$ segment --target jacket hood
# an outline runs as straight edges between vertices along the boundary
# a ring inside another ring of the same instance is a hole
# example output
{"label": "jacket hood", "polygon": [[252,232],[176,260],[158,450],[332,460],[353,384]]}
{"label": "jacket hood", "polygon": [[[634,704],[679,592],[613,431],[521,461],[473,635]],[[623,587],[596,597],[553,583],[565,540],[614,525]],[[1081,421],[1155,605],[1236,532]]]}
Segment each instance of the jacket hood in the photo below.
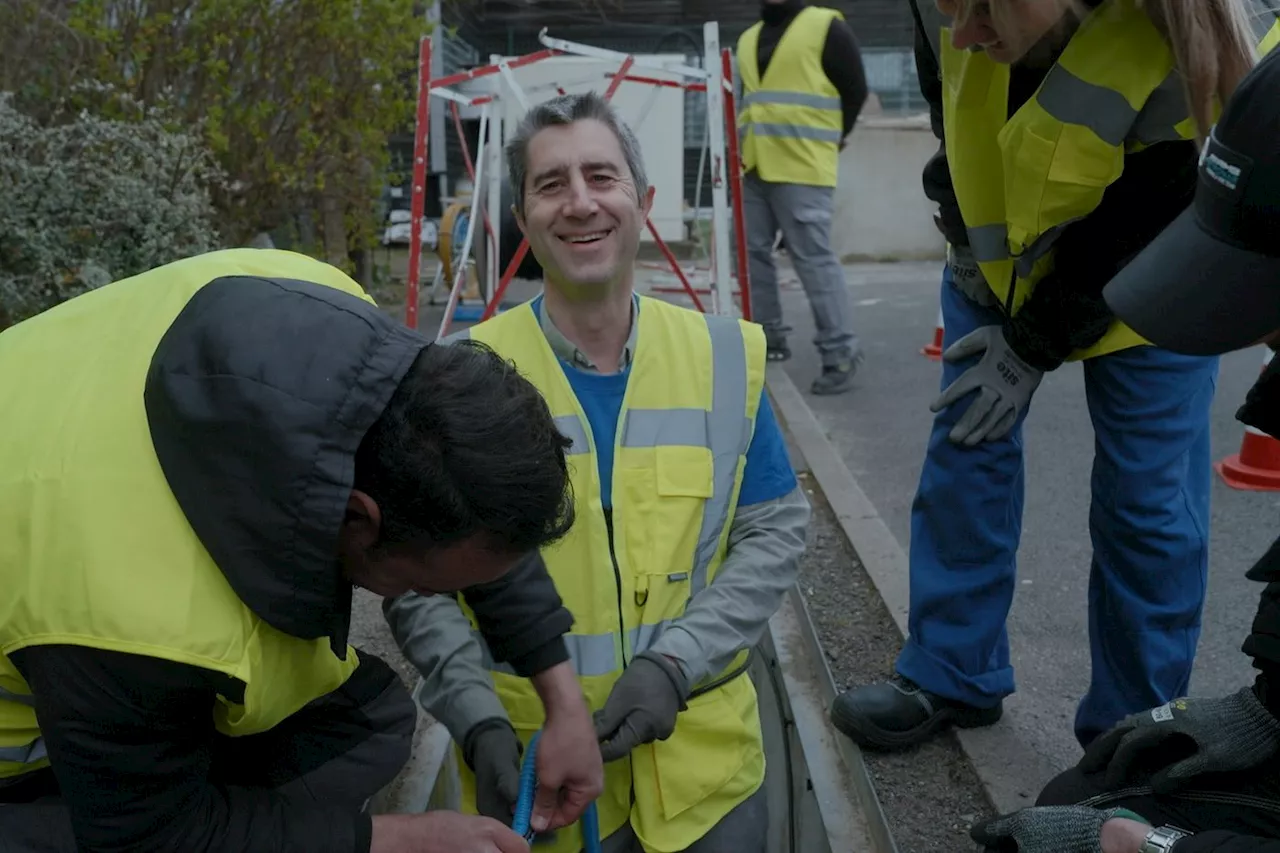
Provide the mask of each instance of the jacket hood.
{"label": "jacket hood", "polygon": [[245,605],[279,631],[304,639],[329,637],[336,655],[345,657],[352,593],[337,558],[338,535],[354,479],[354,458],[359,444],[428,340],[387,316],[377,306],[331,286],[290,279],[230,276],[213,280],[195,293],[159,342],[146,377],[144,399],[153,446],[168,485],[198,538]]}

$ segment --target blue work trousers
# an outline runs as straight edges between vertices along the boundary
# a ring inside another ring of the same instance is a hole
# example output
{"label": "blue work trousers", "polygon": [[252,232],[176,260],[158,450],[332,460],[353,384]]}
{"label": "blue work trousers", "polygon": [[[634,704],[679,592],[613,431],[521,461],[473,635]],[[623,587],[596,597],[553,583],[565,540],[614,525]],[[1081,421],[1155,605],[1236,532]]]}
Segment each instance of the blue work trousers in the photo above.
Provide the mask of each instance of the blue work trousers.
{"label": "blue work trousers", "polygon": [[[1086,398],[1095,434],[1089,531],[1093,548],[1088,595],[1092,671],[1090,687],[1078,706],[1074,731],[1082,747],[1129,713],[1149,709],[1186,693],[1198,639],[1207,578],[1210,486],[1210,409],[1217,378],[1217,358],[1183,356],[1152,346],[1140,346],[1083,361]],[[969,448],[950,442],[948,433],[970,403],[971,395],[936,414],[911,517],[909,638],[897,661],[897,671],[930,692],[977,707],[990,707],[1015,690],[1005,623],[1014,593],[1024,494],[1023,413],[1006,437]],[[941,292],[945,347],[983,325],[1001,324],[1002,313],[969,300],[952,283],[946,271]],[[941,387],[946,387],[980,359],[976,356],[954,364],[943,362]]]}

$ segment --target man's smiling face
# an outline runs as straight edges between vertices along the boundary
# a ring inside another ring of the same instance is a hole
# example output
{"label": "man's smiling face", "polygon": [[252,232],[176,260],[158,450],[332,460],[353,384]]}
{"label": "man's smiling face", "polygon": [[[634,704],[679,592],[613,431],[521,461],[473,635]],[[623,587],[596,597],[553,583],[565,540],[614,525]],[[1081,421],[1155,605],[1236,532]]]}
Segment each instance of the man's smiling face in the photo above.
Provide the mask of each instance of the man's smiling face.
{"label": "man's smiling face", "polygon": [[593,119],[583,119],[569,124],[546,127],[533,136],[528,146],[524,209],[516,214],[518,222],[549,282],[577,288],[606,286],[618,282],[630,272],[636,255],[640,235],[651,206],[651,193],[640,199],[619,139],[607,125]]}

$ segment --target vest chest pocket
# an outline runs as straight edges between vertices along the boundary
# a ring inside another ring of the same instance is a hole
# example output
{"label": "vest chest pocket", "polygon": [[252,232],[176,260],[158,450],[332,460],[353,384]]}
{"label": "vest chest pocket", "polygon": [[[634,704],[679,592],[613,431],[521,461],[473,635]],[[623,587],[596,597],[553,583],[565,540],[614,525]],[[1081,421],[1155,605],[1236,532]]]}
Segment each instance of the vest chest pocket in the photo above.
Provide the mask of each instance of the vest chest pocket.
{"label": "vest chest pocket", "polygon": [[[652,774],[657,802],[643,810],[647,815],[673,821],[712,798],[718,799],[717,805],[742,800],[764,775],[764,755],[756,695],[748,676],[744,675],[727,685],[691,700],[678,719],[675,730],[668,740],[655,742],[632,755],[638,776]],[[656,828],[643,825],[641,834],[650,835]],[[639,785],[636,799],[641,797]]]}
{"label": "vest chest pocket", "polygon": [[628,561],[634,574],[650,576],[646,588],[651,589],[654,583],[687,582],[701,527],[704,506],[714,493],[714,469],[711,451],[703,446],[661,445],[650,450],[649,464],[642,467],[624,466],[614,474],[628,509],[623,526]]}
{"label": "vest chest pocket", "polygon": [[1048,176],[1051,187],[1076,187],[1105,188],[1119,177],[1123,169],[1124,156],[1122,147],[1108,144],[1099,139],[1093,130],[1080,125],[1070,124],[1063,126],[1053,154]]}
{"label": "vest chest pocket", "polygon": [[1046,197],[1049,175],[1054,156],[1055,142],[1042,136],[1029,127],[1017,125],[1011,122],[1000,133],[1006,216],[1011,229],[1034,234],[1041,231],[1041,201]]}

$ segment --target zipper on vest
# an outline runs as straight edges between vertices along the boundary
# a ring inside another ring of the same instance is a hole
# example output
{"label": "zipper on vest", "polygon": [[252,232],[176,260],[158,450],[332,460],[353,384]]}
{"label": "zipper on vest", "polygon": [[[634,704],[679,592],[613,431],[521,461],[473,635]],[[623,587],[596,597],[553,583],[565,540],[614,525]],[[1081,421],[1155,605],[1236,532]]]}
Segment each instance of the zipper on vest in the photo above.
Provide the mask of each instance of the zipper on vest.
{"label": "zipper on vest", "polygon": [[621,572],[616,555],[614,540],[615,536],[611,509],[603,509],[606,524],[611,562],[615,578],[615,584],[618,620],[618,641],[622,662],[624,667],[629,664],[626,646],[626,631],[622,599],[623,593],[623,586]]}

